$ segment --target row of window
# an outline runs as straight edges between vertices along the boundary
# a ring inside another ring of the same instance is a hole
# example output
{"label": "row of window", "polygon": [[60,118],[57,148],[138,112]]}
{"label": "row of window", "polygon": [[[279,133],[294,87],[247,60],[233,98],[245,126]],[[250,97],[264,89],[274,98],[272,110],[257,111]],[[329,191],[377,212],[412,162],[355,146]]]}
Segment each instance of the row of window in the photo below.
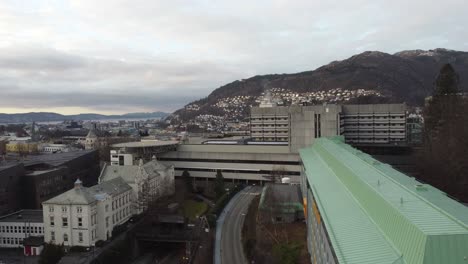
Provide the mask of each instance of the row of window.
{"label": "row of window", "polygon": [[[68,227],[68,217],[62,217],[62,227]],[[80,215],[79,217],[78,215],[77,220],[78,227],[83,227],[83,219]],[[96,214],[92,214],[94,215],[91,215],[91,225],[95,225],[97,221],[97,219]],[[53,216],[49,216],[50,226],[55,226],[55,217]]]}
{"label": "row of window", "polygon": [[39,226],[1,226],[1,229],[0,229],[2,233],[26,233],[39,234],[43,233],[43,227]]}
{"label": "row of window", "polygon": [[[83,242],[83,234],[82,232],[78,232],[78,242],[81,243]],[[56,239],[55,235],[55,231],[51,231],[50,234],[51,241],[55,241]],[[63,240],[64,242],[68,242],[69,240],[68,234],[63,234]],[[95,230],[93,230],[93,234],[95,234]],[[93,239],[94,241],[94,238]]]}
{"label": "row of window", "polygon": [[381,127],[396,126],[400,126],[404,127],[405,125],[405,123],[392,123],[388,124],[382,123],[346,123],[343,125],[340,126],[349,127],[354,127],[352,126],[361,127],[367,126],[374,127],[378,127],[383,126]]}
{"label": "row of window", "polygon": [[256,125],[255,124],[251,125],[252,128],[261,127],[276,127],[280,128],[282,127],[287,128],[288,126],[288,124],[269,124],[271,125],[266,124],[262,124]]}
{"label": "row of window", "polygon": [[348,131],[349,130],[345,131],[344,132],[345,135],[354,134],[364,134],[368,133],[373,134],[404,134],[405,132],[405,130],[367,130],[352,130]]}
{"label": "row of window", "polygon": [[1,241],[2,241],[2,244],[7,245],[21,245],[23,243],[23,239],[22,238],[14,237],[3,237]]}
{"label": "row of window", "polygon": [[405,118],[405,116],[404,115],[394,116],[396,115],[390,116],[384,116],[380,115],[375,116],[371,115],[357,116],[346,116],[346,115],[341,118],[343,119],[392,119],[401,118]]}
{"label": "row of window", "polygon": [[206,159],[184,158],[162,158],[162,157],[158,159],[161,161],[186,162],[200,162],[221,163],[239,163],[254,164],[258,164],[287,165],[299,165],[300,163],[299,161],[295,161],[273,160],[237,160],[215,159]]}
{"label": "row of window", "polygon": [[[225,169],[220,170],[224,173],[238,173],[242,174],[243,173],[249,174],[253,174],[272,175],[273,173],[277,173],[276,171],[264,170],[243,170]],[[192,168],[175,168],[175,170],[180,171],[188,170],[189,171],[214,172],[213,173],[218,169]],[[301,172],[295,171],[281,171],[281,174],[285,176],[288,175],[295,176],[299,176]]]}
{"label": "row of window", "polygon": [[[119,208],[130,201],[130,194],[128,193],[123,196],[117,199],[112,201],[112,210],[118,209]],[[107,206],[106,208],[106,213],[107,211]]]}
{"label": "row of window", "polygon": [[[68,211],[68,206],[61,206],[61,209],[62,213],[67,213]],[[76,212],[78,213],[82,213],[83,212],[83,208],[81,206],[77,206],[76,208]],[[49,212],[54,212],[55,210],[54,206],[52,205],[50,205],[49,208]]]}
{"label": "row of window", "polygon": [[[113,224],[117,223],[123,219],[130,215],[130,206],[127,206],[127,207],[123,209],[118,212],[114,213],[112,216],[112,222]],[[106,227],[108,227],[108,218],[106,218]]]}

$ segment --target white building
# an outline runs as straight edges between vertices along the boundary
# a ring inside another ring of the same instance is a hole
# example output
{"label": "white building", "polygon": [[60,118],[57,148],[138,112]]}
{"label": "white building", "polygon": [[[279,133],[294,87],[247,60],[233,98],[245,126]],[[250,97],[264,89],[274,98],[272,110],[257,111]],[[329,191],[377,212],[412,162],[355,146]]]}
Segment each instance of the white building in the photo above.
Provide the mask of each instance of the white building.
{"label": "white building", "polygon": [[64,144],[40,144],[39,147],[39,151],[43,153],[49,153],[64,152],[68,152],[70,151],[70,147],[68,145]]}
{"label": "white building", "polygon": [[154,156],[153,159],[145,164],[141,158],[138,165],[125,165],[121,166],[117,165],[105,166],[103,169],[99,178],[99,182],[102,183],[117,178],[121,178],[132,187],[134,200],[132,207],[132,212],[136,213],[141,213],[151,201],[154,201],[163,196],[173,195],[175,191],[174,174],[174,166],[166,166],[157,161]]}
{"label": "white building", "polygon": [[114,227],[127,221],[132,215],[131,205],[132,203],[132,188],[121,178],[116,178],[88,188],[83,187],[81,181],[77,180],[74,188],[47,201],[43,202],[43,213],[45,242],[49,243],[60,244],[67,246],[82,246],[86,247],[93,246],[97,240],[106,240],[111,237],[112,231]]}
{"label": "white building", "polygon": [[134,158],[132,154],[124,153],[119,152],[121,151],[115,150],[111,150],[110,153],[110,159],[111,165],[123,166],[130,165],[134,165]]}
{"label": "white building", "polygon": [[23,240],[27,238],[32,236],[39,237],[44,235],[44,227],[42,215],[42,210],[22,210],[17,212],[7,215],[0,217],[0,247],[7,248],[15,248],[22,247]]}

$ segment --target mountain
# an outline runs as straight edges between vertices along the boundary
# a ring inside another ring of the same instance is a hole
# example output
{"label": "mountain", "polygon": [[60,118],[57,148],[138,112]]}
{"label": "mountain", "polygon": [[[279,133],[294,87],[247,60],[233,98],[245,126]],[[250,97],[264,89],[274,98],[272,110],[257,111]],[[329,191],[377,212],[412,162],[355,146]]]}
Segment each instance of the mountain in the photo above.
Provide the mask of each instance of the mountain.
{"label": "mountain", "polygon": [[[468,52],[456,51],[444,49],[436,49],[434,50],[410,50],[391,54],[375,51],[364,52],[341,61],[334,61],[315,70],[292,74],[276,74],[257,76],[248,79],[238,80],[220,87],[205,98],[192,102],[174,113],[171,117],[183,120],[190,120],[202,115],[216,115],[228,118],[242,118],[248,115],[248,108],[252,105],[258,105],[265,89],[274,90],[281,100],[285,98],[281,93],[290,95],[286,99],[294,102],[294,97],[299,97],[303,101],[314,103],[320,103],[324,101],[331,103],[336,102],[368,103],[379,102],[405,102],[411,105],[419,106],[423,104],[425,97],[431,94],[434,81],[442,65],[450,62],[460,76],[460,83],[466,92],[468,79]],[[342,97],[343,91],[347,93],[350,97]],[[241,102],[236,104],[236,100]]]}
{"label": "mountain", "polygon": [[91,113],[87,113],[75,115],[63,115],[55,113],[47,112],[32,112],[30,113],[6,114],[0,113],[0,123],[17,123],[39,121],[51,121],[80,120],[92,120],[115,119],[123,119],[142,118],[146,119],[155,118],[165,118],[170,114],[163,112],[155,112],[129,113],[121,115],[104,115]]}

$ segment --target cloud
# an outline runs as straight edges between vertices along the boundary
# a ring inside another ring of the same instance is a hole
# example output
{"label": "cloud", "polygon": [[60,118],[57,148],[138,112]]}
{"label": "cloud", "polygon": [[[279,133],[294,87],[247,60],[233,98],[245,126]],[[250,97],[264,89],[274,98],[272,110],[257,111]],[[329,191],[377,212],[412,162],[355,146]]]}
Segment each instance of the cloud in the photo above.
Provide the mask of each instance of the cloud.
{"label": "cloud", "polygon": [[0,2],[0,108],[43,108],[72,105],[98,111],[122,111],[119,109],[148,109],[172,111],[195,99],[206,96],[214,89],[226,83],[259,74],[278,73],[290,73],[314,69],[333,60],[340,60],[369,49],[392,53],[406,49],[430,49],[440,47],[463,50],[467,47],[466,41],[468,18],[465,14],[468,2],[461,0],[446,0],[443,5],[431,5],[422,0],[406,1],[401,0],[389,1],[380,0],[318,1],[301,0],[217,1],[199,0],[195,1],[93,0],[67,0],[32,1],[27,5],[12,0]]}

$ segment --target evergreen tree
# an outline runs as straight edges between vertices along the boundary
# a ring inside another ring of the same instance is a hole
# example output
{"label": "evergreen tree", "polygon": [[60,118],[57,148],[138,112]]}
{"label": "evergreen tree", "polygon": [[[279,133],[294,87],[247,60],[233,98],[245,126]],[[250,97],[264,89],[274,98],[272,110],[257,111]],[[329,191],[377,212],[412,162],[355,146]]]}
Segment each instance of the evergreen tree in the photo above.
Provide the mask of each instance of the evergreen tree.
{"label": "evergreen tree", "polygon": [[224,182],[224,178],[222,174],[221,170],[218,169],[216,173],[215,186],[216,199],[219,199],[225,192]]}
{"label": "evergreen tree", "polygon": [[425,181],[462,200],[468,200],[468,196],[465,191],[468,186],[468,164],[466,161],[468,157],[468,153],[466,150],[468,147],[468,125],[465,112],[468,106],[468,102],[459,94],[458,83],[458,76],[450,65],[446,64],[442,68],[438,77],[435,83],[435,87],[432,98],[428,100],[424,110],[424,142],[421,159],[421,178]]}
{"label": "evergreen tree", "polygon": [[436,88],[435,86],[434,96],[453,94],[459,93],[459,89],[458,85],[459,81],[459,77],[458,75],[450,64],[445,64],[441,69],[435,83]]}
{"label": "evergreen tree", "polygon": [[189,192],[193,192],[193,185],[192,180],[190,176],[190,173],[186,170],[184,170],[182,174],[182,179],[184,180],[186,187],[186,191]]}

